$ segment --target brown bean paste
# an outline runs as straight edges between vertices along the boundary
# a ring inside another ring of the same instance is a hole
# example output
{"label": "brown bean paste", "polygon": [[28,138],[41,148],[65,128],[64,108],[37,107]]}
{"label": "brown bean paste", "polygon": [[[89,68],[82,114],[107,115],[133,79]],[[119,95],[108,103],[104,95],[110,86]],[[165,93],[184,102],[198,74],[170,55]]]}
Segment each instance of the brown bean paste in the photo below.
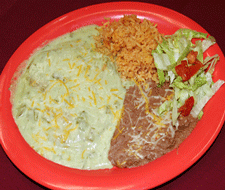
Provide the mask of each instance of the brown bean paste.
{"label": "brown bean paste", "polygon": [[174,94],[173,89],[169,87],[168,83],[164,84],[160,89],[154,82],[149,82],[147,87],[138,85],[129,88],[127,91],[124,102],[124,109],[122,118],[114,133],[114,135],[111,141],[111,146],[108,157],[113,165],[122,168],[129,168],[143,165],[156,159],[178,147],[192,131],[196,125],[198,120],[194,118],[190,115],[186,117],[179,117],[178,119],[179,125],[176,127],[172,125],[172,113],[170,112],[164,113],[161,117],[157,112],[158,108],[164,101],[172,98]]}

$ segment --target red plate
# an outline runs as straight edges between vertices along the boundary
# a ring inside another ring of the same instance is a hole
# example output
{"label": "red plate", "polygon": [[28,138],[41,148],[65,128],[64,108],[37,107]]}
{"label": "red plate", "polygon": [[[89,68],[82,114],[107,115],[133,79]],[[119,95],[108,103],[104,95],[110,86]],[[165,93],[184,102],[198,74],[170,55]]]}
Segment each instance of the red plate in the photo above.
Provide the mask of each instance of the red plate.
{"label": "red plate", "polygon": [[[141,19],[146,18],[153,22],[158,24],[158,28],[161,33],[167,34],[171,34],[180,28],[190,28],[202,32],[206,32],[202,27],[192,20],[179,13],[163,7],[144,3],[116,2],[96,5],[76,10],[58,18],[38,30],[23,43],[12,56],[3,71],[0,80],[0,136],[1,144],[8,156],[17,167],[28,176],[37,182],[51,189],[85,189],[89,188],[94,189],[138,189],[142,188],[146,189],[155,187],[166,182],[175,177],[184,171],[197,161],[206,151],[214,141],[220,131],[225,119],[225,106],[224,102],[225,86],[222,87],[213,98],[209,101],[204,110],[204,116],[190,136],[182,143],[178,150],[175,150],[152,162],[144,166],[130,169],[116,169],[118,168],[88,171],[73,169],[59,165],[47,160],[36,153],[25,141],[21,135],[14,121],[11,113],[10,94],[9,88],[11,79],[19,64],[26,60],[34,50],[51,40],[61,35],[74,30],[82,26],[93,24],[101,24],[105,17],[110,17],[115,19],[119,19],[125,14],[136,14]],[[215,70],[214,77],[214,81],[220,79],[225,80],[225,59],[223,54],[218,45],[214,45],[205,54],[211,56],[215,54],[219,54],[220,58]]]}

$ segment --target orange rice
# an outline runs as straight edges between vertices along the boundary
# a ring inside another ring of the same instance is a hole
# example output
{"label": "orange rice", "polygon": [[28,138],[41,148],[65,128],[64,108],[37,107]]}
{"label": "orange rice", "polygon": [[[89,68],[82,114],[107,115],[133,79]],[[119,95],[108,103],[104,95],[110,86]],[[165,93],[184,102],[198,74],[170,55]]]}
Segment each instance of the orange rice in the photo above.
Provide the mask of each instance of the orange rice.
{"label": "orange rice", "polygon": [[144,82],[149,79],[158,82],[157,70],[155,66],[153,57],[150,52],[156,48],[158,44],[162,42],[162,34],[159,33],[156,25],[145,19],[142,21],[138,19],[136,15],[123,15],[125,16],[117,21],[110,22],[110,20],[102,25],[99,30],[100,34],[96,38],[96,47],[98,51],[111,57],[115,60],[117,68],[123,78],[134,79],[139,82]]}

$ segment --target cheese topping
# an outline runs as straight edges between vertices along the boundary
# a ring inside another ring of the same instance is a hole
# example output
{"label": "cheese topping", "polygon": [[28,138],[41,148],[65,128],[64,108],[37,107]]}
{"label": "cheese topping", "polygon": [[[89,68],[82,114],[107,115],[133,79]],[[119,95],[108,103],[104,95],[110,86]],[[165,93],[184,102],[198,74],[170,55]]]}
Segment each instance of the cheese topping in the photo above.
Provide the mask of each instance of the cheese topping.
{"label": "cheese topping", "polygon": [[94,51],[94,41],[92,36],[98,34],[96,26],[92,25],[84,27],[73,32],[62,36],[56,39],[32,55],[28,61],[25,69],[18,82],[14,96],[13,105],[13,115],[21,133],[27,142],[40,154],[46,158],[63,165],[75,168],[84,169],[112,168],[112,165],[108,159],[108,152],[110,147],[110,143],[117,124],[121,117],[121,113],[123,108],[123,103],[126,91],[116,70],[114,65],[108,57]]}

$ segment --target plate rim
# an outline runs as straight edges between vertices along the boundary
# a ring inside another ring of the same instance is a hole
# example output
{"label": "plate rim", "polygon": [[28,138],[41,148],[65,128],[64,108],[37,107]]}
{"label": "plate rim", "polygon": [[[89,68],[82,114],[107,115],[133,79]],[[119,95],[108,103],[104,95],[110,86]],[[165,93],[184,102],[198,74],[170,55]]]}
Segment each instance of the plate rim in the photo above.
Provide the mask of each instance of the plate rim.
{"label": "plate rim", "polygon": [[[183,18],[190,20],[193,22],[203,30],[206,30],[203,28],[197,23],[193,20],[180,13],[168,8],[159,5],[149,4],[151,3],[130,2],[113,2],[111,3],[104,3],[93,5],[72,11],[61,16],[48,23],[39,29],[35,32],[23,42],[13,54],[3,70],[1,75],[0,78],[0,99],[1,100],[3,98],[1,94],[2,94],[5,84],[7,76],[7,69],[9,69],[10,65],[9,63],[13,57],[18,51],[21,47],[22,45],[22,47],[34,36],[40,33],[43,29],[47,28],[52,25],[53,25],[58,21],[63,21],[69,17],[69,15],[73,14],[75,11],[77,15],[78,14],[83,11],[87,12],[96,8],[103,7],[109,7],[107,6],[115,7],[119,5],[124,7],[119,9],[123,10],[122,11],[126,9],[127,11],[127,7],[135,7],[136,5],[140,6],[155,7],[153,8],[168,10],[168,12],[178,15]],[[159,182],[157,185],[149,187],[151,188],[155,187],[164,183],[168,181],[177,176],[183,172],[196,162],[199,158],[200,159],[213,143],[218,135],[222,127],[225,120],[224,116],[225,114],[225,110],[224,110],[222,119],[221,119],[220,123],[220,127],[217,127],[217,129],[213,135],[211,140],[206,148],[202,151],[200,156],[195,158],[192,162],[181,171],[176,175],[171,177],[162,183],[163,182]],[[4,122],[2,118],[0,118],[0,141],[3,148],[7,155],[9,156],[10,160],[14,159],[12,155],[10,155],[10,154],[5,146],[4,138],[2,137],[3,133],[3,122]],[[49,182],[41,182],[37,180],[32,178],[33,177],[30,171],[23,171],[15,164],[19,169],[29,177],[34,180],[43,185],[47,187],[54,188],[58,188],[60,189],[64,186],[58,187],[54,186],[54,184],[50,184]],[[147,186],[143,186],[143,184],[137,187],[148,188],[150,188]],[[0,109],[0,115],[2,115],[2,109]],[[131,11],[135,11],[135,9],[128,9]],[[1,101],[0,102],[1,107],[2,107],[2,103]],[[77,188],[79,187],[77,186],[72,186]],[[224,57],[223,55],[223,59],[224,61]],[[121,189],[124,188],[123,186]],[[113,9],[112,7],[111,10]],[[126,188],[127,190],[127,185]]]}

